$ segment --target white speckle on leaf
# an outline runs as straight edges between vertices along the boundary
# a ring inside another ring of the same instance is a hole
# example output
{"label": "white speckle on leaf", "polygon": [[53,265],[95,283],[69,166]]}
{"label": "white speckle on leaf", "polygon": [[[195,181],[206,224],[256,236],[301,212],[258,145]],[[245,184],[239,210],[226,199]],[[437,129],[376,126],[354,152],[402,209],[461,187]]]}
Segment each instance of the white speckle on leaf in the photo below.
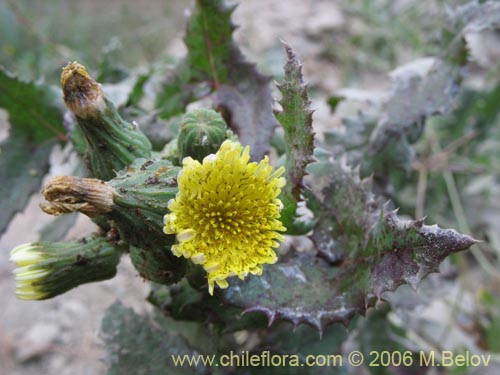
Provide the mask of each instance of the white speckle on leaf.
{"label": "white speckle on leaf", "polygon": [[307,281],[306,277],[299,267],[297,265],[289,266],[282,265],[279,268],[284,275],[289,279],[294,278],[305,283]]}

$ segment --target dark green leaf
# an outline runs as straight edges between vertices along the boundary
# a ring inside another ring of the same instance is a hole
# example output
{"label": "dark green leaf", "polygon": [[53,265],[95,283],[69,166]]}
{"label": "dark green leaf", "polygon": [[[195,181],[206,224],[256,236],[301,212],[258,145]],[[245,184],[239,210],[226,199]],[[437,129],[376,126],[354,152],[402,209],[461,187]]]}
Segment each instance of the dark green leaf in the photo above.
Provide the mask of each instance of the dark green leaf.
{"label": "dark green leaf", "polygon": [[228,72],[229,78],[228,82],[220,86],[215,95],[215,105],[227,111],[226,116],[228,125],[238,134],[240,142],[251,147],[250,153],[253,160],[261,160],[270,150],[271,139],[278,123],[274,115],[272,106],[273,100],[269,84],[270,78],[259,73],[253,65],[245,61],[240,51],[235,46],[228,62]]}
{"label": "dark green leaf", "polygon": [[[182,60],[177,66],[170,71],[156,98],[156,107],[158,110],[160,116],[167,119],[173,116],[182,114],[185,110],[187,105],[198,98],[199,85],[191,83],[190,67]],[[204,90],[205,95],[211,91]]]}
{"label": "dark green leaf", "polygon": [[281,105],[283,110],[276,115],[283,128],[284,133],[286,160],[286,175],[287,183],[280,198],[284,205],[281,215],[281,220],[286,228],[288,234],[304,234],[311,230],[312,226],[297,220],[296,214],[297,204],[301,199],[301,194],[304,188],[303,179],[306,174],[306,166],[313,160],[314,136],[312,128],[312,113],[306,85],[303,81],[301,65],[291,47],[285,44],[285,48],[287,55],[287,61],[284,67],[285,74],[283,83],[277,85],[282,94]]}
{"label": "dark green leaf", "polygon": [[[360,349],[366,358],[375,359],[374,352],[380,357],[376,362],[378,366],[365,365],[367,370],[374,375],[397,375],[401,373],[398,368],[406,374],[417,375],[423,375],[427,372],[427,368],[419,365],[419,361],[418,354],[410,351],[404,344],[406,337],[406,333],[404,329],[391,323],[388,318],[389,306],[385,306],[378,310],[374,310],[370,311],[367,317],[358,321],[358,332]],[[398,366],[385,366],[384,363],[388,363],[401,364]],[[389,353],[390,357],[386,359],[383,352]]]}
{"label": "dark green leaf", "polygon": [[[117,302],[108,309],[102,322],[101,331],[108,351],[109,375],[136,375],[167,374],[171,373],[180,374],[199,374],[206,373],[206,369],[203,365],[195,366],[175,366],[171,355],[186,355],[197,357],[197,353],[191,348],[183,337],[174,335],[160,328],[159,323],[138,315],[131,309],[124,307],[121,303]],[[156,319],[161,320],[161,316]]]}
{"label": "dark green leaf", "polygon": [[228,81],[228,76],[226,64],[231,57],[231,51],[233,47],[232,34],[234,27],[231,23],[231,15],[235,6],[228,6],[224,0],[196,0],[196,6],[188,25],[185,39],[185,43],[188,50],[187,62],[191,69],[191,78],[195,81],[210,81],[216,88],[220,83]]}
{"label": "dark green leaf", "polygon": [[151,73],[147,73],[139,74],[130,93],[127,101],[125,105],[127,107],[132,106],[137,107],[144,95],[144,87],[147,82],[151,77]]}
{"label": "dark green leaf", "polygon": [[101,60],[96,80],[101,83],[118,83],[124,80],[130,76],[130,71],[114,59],[112,57],[109,53],[104,53]]}
{"label": "dark green leaf", "polygon": [[408,171],[415,154],[411,145],[419,139],[428,118],[435,115],[446,115],[454,105],[454,99],[460,88],[462,69],[470,59],[467,35],[472,32],[477,33],[486,30],[497,30],[500,25],[498,4],[491,2],[480,3],[472,2],[467,5],[459,7],[454,11],[450,12],[453,25],[446,31],[449,37],[443,40],[442,52],[425,74],[418,73],[407,67],[402,73],[395,75],[392,91],[384,102],[383,108],[377,115],[359,116],[347,121],[345,134],[340,134],[336,131],[327,137],[327,142],[334,145],[334,154],[338,155],[344,151],[349,151],[348,159],[351,163],[360,164],[364,175],[375,173],[376,183],[387,183],[387,177],[396,169]]}
{"label": "dark green leaf", "polygon": [[448,112],[458,89],[457,82],[459,78],[459,69],[437,60],[424,78],[412,72],[402,74],[396,78],[391,96],[385,104],[385,110],[371,136],[371,140],[368,147],[367,158],[372,161],[373,169],[387,175],[390,169],[396,166],[404,169],[409,167],[414,155],[410,145],[420,138],[426,119],[431,116]]}
{"label": "dark green leaf", "polygon": [[306,323],[316,327],[321,332],[326,324],[337,321],[347,324],[356,313],[361,314],[385,292],[394,290],[404,282],[416,287],[420,280],[432,272],[437,272],[439,263],[452,253],[466,249],[476,242],[471,237],[434,226],[423,225],[423,221],[401,220],[394,211],[388,211],[385,206],[370,190],[370,180],[360,180],[358,171],[353,171],[343,163],[334,161],[311,164],[310,171],[322,176],[316,183],[318,189],[317,198],[322,202],[318,217],[318,224],[312,237],[319,255],[326,260],[318,258],[313,254],[292,254],[275,265],[267,266],[262,276],[250,276],[247,280],[233,282],[223,296],[226,300],[249,311],[260,311],[265,313],[271,321],[282,319],[290,321],[295,325]]}
{"label": "dark green leaf", "polygon": [[[288,355],[290,365],[286,367],[286,374],[298,374],[296,375],[309,374],[313,375],[320,374],[330,374],[339,375],[348,373],[348,367],[346,358],[342,356],[341,347],[342,343],[347,339],[347,330],[343,327],[338,325],[329,327],[325,330],[320,340],[318,334],[314,328],[304,325],[292,330],[289,324],[283,323],[270,328],[268,334],[262,338],[262,342],[257,347],[253,349],[253,353],[259,355],[265,351],[282,356]],[[249,374],[283,374],[283,368],[275,366],[273,367],[254,367],[249,369]],[[307,356],[314,356],[318,363],[316,366],[307,366],[307,361],[310,361],[312,357]],[[297,365],[293,363],[296,359],[301,364]]]}
{"label": "dark green leaf", "polygon": [[[259,73],[254,66],[246,61],[233,39],[232,33],[235,28],[230,21],[234,6],[228,6],[224,0],[197,0],[186,32],[185,41],[188,51],[186,58],[180,62],[164,85],[157,99],[157,106],[162,116],[167,117],[183,112],[189,102],[215,91],[212,98],[215,106],[222,111],[227,123],[238,135],[242,144],[251,146],[251,155],[254,160],[260,160],[269,151],[271,138],[277,123],[272,110],[273,100],[269,86],[270,78]],[[202,84],[208,85],[208,90],[201,90]]]}
{"label": "dark green leaf", "polygon": [[199,322],[205,324],[214,324],[222,332],[227,333],[245,329],[250,329],[265,328],[267,325],[267,318],[262,314],[241,314],[241,309],[230,306],[222,306],[219,300],[208,294],[205,283],[199,288],[195,288],[185,280],[182,281],[172,286],[162,286],[157,284],[153,285],[152,290],[147,300],[157,307],[166,315],[180,321],[190,321]]}
{"label": "dark green leaf", "polygon": [[332,113],[334,113],[339,103],[345,99],[345,97],[336,95],[332,95],[327,99],[327,103],[329,106]]}
{"label": "dark green leaf", "polygon": [[37,86],[32,83],[22,82],[0,68],[0,107],[6,110],[8,114],[8,120],[11,125],[9,137],[0,144],[1,157],[0,162],[0,203],[2,207],[2,215],[0,215],[0,235],[4,231],[13,215],[24,208],[30,195],[39,189],[41,181],[49,166],[48,158],[53,145],[64,137],[61,112],[55,107],[52,95],[48,87]]}
{"label": "dark green leaf", "polygon": [[285,73],[284,82],[278,86],[282,94],[282,98],[280,102],[282,110],[276,117],[283,127],[286,147],[287,161],[286,160],[287,185],[285,188],[285,192],[289,197],[293,197],[296,201],[300,201],[300,195],[303,185],[303,179],[306,173],[306,167],[313,159],[314,135],[312,127],[312,113],[306,85],[303,81],[302,71],[300,62],[290,46],[285,45],[287,56],[287,62],[284,67]]}

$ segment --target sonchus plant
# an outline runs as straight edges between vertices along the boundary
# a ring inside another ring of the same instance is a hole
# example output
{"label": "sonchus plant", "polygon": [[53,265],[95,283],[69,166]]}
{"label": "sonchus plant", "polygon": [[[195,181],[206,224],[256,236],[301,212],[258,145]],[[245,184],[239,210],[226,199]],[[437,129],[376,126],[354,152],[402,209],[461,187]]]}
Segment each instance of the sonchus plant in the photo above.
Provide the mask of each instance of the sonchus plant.
{"label": "sonchus plant", "polygon": [[[274,339],[298,343],[292,350],[305,350],[310,339],[307,333],[300,342],[286,326],[271,323],[281,320],[312,326],[322,335],[346,336],[331,323],[349,324],[353,318],[373,306],[385,294],[405,283],[415,287],[449,255],[469,248],[477,241],[452,229],[424,225],[423,220],[401,219],[385,197],[374,194],[390,190],[383,173],[392,159],[388,147],[409,147],[407,136],[413,125],[423,126],[421,116],[410,113],[399,123],[387,114],[367,137],[381,147],[365,149],[348,144],[353,138],[329,148],[315,147],[309,96],[297,56],[287,44],[283,81],[279,83],[281,111],[274,114],[270,80],[244,59],[232,36],[231,9],[221,0],[198,0],[186,32],[187,57],[160,84],[155,111],[168,120],[182,114],[178,135],[162,150],[153,150],[150,141],[136,122],[127,121],[81,64],[74,62],[63,68],[61,80],[64,101],[72,116],[74,128],[68,136],[84,159],[90,177],[59,176],[49,180],[41,190],[46,200],[40,208],[51,216],[77,212],[89,216],[100,228],[97,234],[77,241],[32,243],[18,246],[11,252],[19,299],[49,299],[77,286],[114,277],[120,256],[127,254],[140,275],[154,284],[148,299],[169,319],[194,322],[209,337],[218,337],[217,349],[238,348],[231,332],[258,329],[263,348]],[[161,348],[188,353],[206,350],[181,338],[190,334],[180,325],[176,326],[178,337],[151,325],[116,304],[102,324],[109,344],[117,341],[128,350],[116,350],[112,360],[113,374],[138,365],[133,351],[146,345],[154,353]],[[461,67],[443,58],[435,67],[441,80],[454,80]],[[312,248],[299,253],[292,241],[284,246],[285,235],[308,237]],[[1,105],[12,111],[12,124],[21,130],[19,110],[0,95]],[[204,97],[212,107],[187,111],[187,105]],[[162,373],[169,365],[155,361],[147,365],[150,373]],[[353,160],[362,165],[363,171],[350,165]],[[2,72],[1,80],[15,80]],[[431,88],[446,86],[440,82]],[[344,146],[350,150],[338,152]]]}

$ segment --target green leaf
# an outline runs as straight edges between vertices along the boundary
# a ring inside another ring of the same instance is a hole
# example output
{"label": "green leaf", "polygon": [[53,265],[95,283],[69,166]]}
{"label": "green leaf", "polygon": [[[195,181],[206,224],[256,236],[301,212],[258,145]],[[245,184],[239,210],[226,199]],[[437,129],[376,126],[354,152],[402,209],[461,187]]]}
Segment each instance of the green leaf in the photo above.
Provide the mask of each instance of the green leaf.
{"label": "green leaf", "polygon": [[205,279],[203,284],[200,288],[196,288],[191,285],[185,279],[174,285],[170,286],[165,286],[154,284],[149,296],[148,301],[161,310],[165,315],[173,318],[179,321],[191,321],[203,323],[205,325],[210,323],[217,327],[220,332],[227,333],[233,332],[245,329],[261,329],[267,327],[267,318],[262,314],[241,314],[241,309],[233,306],[226,306],[222,307],[219,300],[208,294]]}
{"label": "green leaf", "polygon": [[341,101],[345,100],[345,97],[337,95],[333,95],[329,97],[328,96],[327,103],[329,105],[330,109],[331,112],[334,113],[337,107],[340,103]]}
{"label": "green leaf", "polygon": [[451,12],[451,28],[444,33],[449,36],[443,38],[442,47],[443,53],[434,59],[432,66],[424,73],[418,73],[415,64],[404,69],[398,69],[398,73],[393,76],[393,87],[381,109],[376,109],[377,105],[372,105],[371,112],[375,109],[376,115],[371,113],[347,119],[345,135],[335,131],[326,136],[327,143],[331,145],[336,156],[345,151],[349,152],[349,163],[361,165],[363,175],[374,173],[376,182],[380,185],[386,184],[390,175],[397,169],[406,171],[410,169],[415,153],[411,145],[419,139],[428,118],[437,115],[446,115],[453,106],[455,97],[461,89],[462,69],[471,59],[468,52],[472,48],[467,37],[471,33],[477,33],[487,30],[497,30],[500,24],[498,4],[491,2],[480,3],[473,2],[458,8]]}
{"label": "green leaf", "polygon": [[238,136],[241,143],[251,147],[250,154],[253,160],[261,160],[270,150],[270,145],[274,130],[278,125],[272,109],[273,99],[269,85],[270,77],[260,74],[253,65],[245,61],[239,50],[234,50],[228,63],[229,71],[229,82],[220,86],[215,95],[215,106],[228,112],[223,114],[228,119],[227,124]]}
{"label": "green leaf", "polygon": [[138,107],[144,95],[144,87],[148,81],[151,77],[151,72],[144,73],[139,73],[125,105],[127,107]]}
{"label": "green leaf", "polygon": [[2,208],[2,215],[0,215],[0,234],[4,232],[13,215],[24,208],[31,194],[39,189],[41,181],[49,166],[49,155],[53,145],[58,141],[65,138],[62,123],[62,116],[60,110],[55,107],[52,94],[48,87],[37,86],[33,83],[22,82],[4,70],[0,68],[0,107],[6,110],[8,114],[8,120],[11,125],[9,137],[0,144],[1,157],[0,162],[0,204]]}
{"label": "green leaf", "polygon": [[130,71],[120,63],[113,58],[109,52],[108,53],[104,52],[101,58],[99,65],[98,73],[96,79],[99,83],[108,83],[115,84],[125,80],[131,75]]}
{"label": "green leaf", "polygon": [[[235,6],[228,6],[224,0],[198,0],[187,28],[185,41],[188,51],[186,58],[179,63],[157,97],[157,105],[163,117],[172,116],[184,111],[187,104],[191,101],[214,92],[211,97],[214,106],[221,111],[229,127],[238,134],[241,143],[251,147],[251,155],[254,160],[260,160],[270,149],[270,143],[275,128],[278,124],[272,110],[273,99],[269,85],[270,78],[259,73],[253,64],[248,63],[233,40],[232,32],[236,28],[231,22],[231,15]],[[202,84],[208,85],[208,90],[202,91]]]}
{"label": "green leaf", "polygon": [[[326,328],[320,340],[318,334],[314,328],[304,325],[292,330],[289,324],[278,324],[274,327],[271,327],[267,335],[263,336],[260,344],[252,350],[252,353],[259,355],[266,351],[276,355],[288,355],[290,365],[286,367],[286,374],[298,374],[296,375],[309,374],[313,375],[320,374],[334,374],[339,375],[348,373],[347,359],[342,356],[341,347],[343,343],[347,338],[347,331],[344,327],[337,325]],[[274,367],[254,367],[249,369],[249,374],[283,374],[283,369],[276,366]],[[311,357],[307,358],[307,356],[317,356],[318,365],[314,366],[306,366],[307,361],[311,361]],[[299,359],[300,365],[292,365],[291,360]]]}
{"label": "green leaf", "polygon": [[277,85],[282,94],[281,105],[283,110],[275,116],[283,127],[284,133],[286,160],[286,176],[287,183],[280,198],[284,205],[280,219],[286,228],[288,234],[304,234],[311,230],[312,226],[297,220],[296,214],[297,204],[301,199],[301,194],[304,188],[303,179],[306,174],[306,166],[313,160],[314,138],[312,127],[312,116],[313,112],[310,108],[310,102],[307,91],[307,86],[303,81],[302,66],[290,46],[284,44],[287,55],[287,61],[284,67],[285,74],[283,83]]}
{"label": "green leaf", "polygon": [[387,177],[397,170],[408,171],[415,156],[415,152],[412,146],[421,136],[427,120],[431,116],[447,114],[451,109],[459,89],[460,67],[451,65],[439,59],[435,59],[426,74],[422,74],[410,67],[400,69],[398,73],[393,75],[393,85],[392,90],[386,99],[372,108],[355,116],[343,119],[345,131],[334,130],[325,136],[326,141],[335,156],[339,156],[345,154],[350,164],[361,166],[362,175],[369,175],[374,173],[376,182],[384,187],[388,181]]}
{"label": "green leaf", "polygon": [[[165,119],[181,114],[186,111],[186,106],[191,102],[195,100],[199,97],[198,93],[198,85],[190,83],[191,79],[191,74],[189,66],[182,60],[176,67],[171,70],[166,78],[164,83],[157,94],[155,101],[155,105],[160,116]],[[205,94],[209,94],[209,91],[205,90]]]}
{"label": "green leaf", "polygon": [[437,272],[439,263],[452,253],[466,249],[476,242],[470,237],[451,230],[442,229],[435,225],[427,226],[421,221],[403,220],[397,216],[395,211],[388,211],[385,205],[370,191],[370,180],[360,180],[358,171],[353,171],[343,163],[335,161],[311,164],[310,171],[321,176],[315,183],[318,189],[317,199],[321,201],[321,210],[317,211],[318,223],[312,237],[317,249],[317,254],[292,254],[282,258],[278,264],[266,267],[262,276],[251,276],[245,281],[230,282],[231,287],[223,294],[228,302],[242,307],[247,311],[260,311],[265,313],[271,322],[281,319],[290,321],[295,325],[306,323],[316,327],[321,332],[326,324],[336,322],[348,323],[355,314],[361,314],[387,291],[392,291],[405,282],[416,288],[420,280],[432,272]]}
{"label": "green leaf", "polygon": [[197,0],[193,13],[187,25],[184,41],[188,51],[187,55],[171,72],[157,97],[156,105],[159,109],[162,117],[167,118],[184,112],[187,104],[199,98],[199,83],[207,82],[210,90],[204,90],[203,95],[209,94],[214,88],[218,88],[222,82],[228,82],[227,65],[230,57],[232,46],[232,35],[233,27],[230,19],[234,7],[228,7],[223,0]]}
{"label": "green leaf", "polygon": [[[366,290],[378,297],[387,291],[391,291],[403,283],[409,283],[414,289],[422,279],[430,273],[438,271],[439,263],[452,253],[467,249],[477,241],[452,229],[442,229],[435,225],[430,226],[424,225],[423,220],[409,220],[398,217],[397,210],[392,211],[388,210],[388,205],[371,192],[371,179],[360,180],[359,171],[350,169],[345,163],[335,160],[327,163],[323,162],[312,165],[310,170],[315,170],[327,176],[317,182],[317,187],[322,191],[315,194],[322,200],[323,211],[319,215],[319,222],[312,237],[320,254],[328,260],[332,256],[342,259],[341,268],[355,268],[358,277],[364,275],[370,282]],[[353,288],[360,286],[361,282],[355,282]],[[333,240],[325,243],[324,238],[329,238]]]}
{"label": "green leaf", "polygon": [[287,159],[286,163],[287,177],[287,185],[284,193],[292,197],[297,201],[300,201],[300,194],[303,187],[303,179],[306,173],[306,166],[313,161],[314,136],[312,125],[312,116],[313,112],[310,108],[311,103],[308,96],[306,84],[303,82],[302,69],[300,62],[290,46],[285,45],[285,49],[287,54],[287,61],[284,67],[285,72],[284,83],[277,85],[283,95],[280,103],[282,107],[282,111],[276,115],[284,130]]}
{"label": "green leaf", "polygon": [[161,317],[157,317],[157,322],[138,315],[131,309],[125,307],[118,302],[110,306],[102,322],[101,331],[108,353],[107,360],[109,364],[108,375],[123,374],[145,375],[174,373],[179,374],[198,374],[207,372],[203,365],[195,366],[175,366],[171,355],[187,355],[196,357],[198,353],[191,349],[183,337],[175,335],[161,328]]}
{"label": "green leaf", "polygon": [[[224,0],[198,0],[197,5],[197,16],[193,17],[193,25],[198,25],[185,39],[189,41],[192,37],[193,44],[187,42],[191,58],[196,59],[195,66],[199,68],[202,74],[208,74],[215,90],[214,103],[216,107],[222,109],[228,124],[238,135],[241,143],[251,147],[251,155],[253,160],[260,160],[269,152],[271,139],[274,131],[278,124],[274,116],[272,107],[273,99],[269,85],[270,78],[259,73],[253,64],[247,62],[232,37],[232,32],[235,28],[230,18],[235,6],[228,6]],[[202,55],[192,51],[203,51]]]}
{"label": "green leaf", "polygon": [[228,6],[224,0],[196,0],[196,7],[188,24],[185,42],[188,51],[187,62],[191,69],[191,79],[198,81],[210,81],[216,87],[223,82],[228,82],[228,74],[226,66],[227,62],[231,57],[231,51],[233,47],[232,34],[234,27],[231,23],[231,15],[235,7],[233,6]]}
{"label": "green leaf", "polygon": [[410,71],[400,75],[395,79],[393,90],[389,99],[385,104],[385,110],[372,134],[365,161],[372,165],[372,170],[387,176],[392,168],[397,167],[408,170],[415,154],[409,146],[420,138],[426,120],[429,116],[446,114],[449,110],[458,91],[459,69],[437,59],[424,78]]}
{"label": "green leaf", "polygon": [[[392,324],[388,318],[388,314],[390,310],[388,306],[384,306],[379,310],[371,310],[365,319],[359,319],[357,327],[360,349],[364,356],[373,360],[378,355],[377,366],[370,366],[367,362],[364,364],[369,373],[375,375],[395,375],[399,374],[398,369],[402,369],[415,375],[423,375],[427,372],[427,368],[419,365],[418,353],[414,353],[404,345],[406,338],[406,331],[402,328]],[[384,366],[384,363],[388,363],[401,364],[398,366]],[[385,358],[383,352],[389,353],[390,358]],[[378,353],[374,357],[374,352]]]}

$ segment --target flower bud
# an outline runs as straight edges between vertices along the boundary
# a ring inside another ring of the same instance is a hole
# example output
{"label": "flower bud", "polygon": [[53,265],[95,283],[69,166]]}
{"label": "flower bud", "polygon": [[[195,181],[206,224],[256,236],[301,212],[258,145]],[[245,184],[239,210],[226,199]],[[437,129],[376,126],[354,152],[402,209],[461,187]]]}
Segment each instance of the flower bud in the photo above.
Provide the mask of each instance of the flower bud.
{"label": "flower bud", "polygon": [[61,77],[61,84],[63,91],[63,97],[68,109],[80,118],[98,117],[99,113],[105,110],[106,106],[104,95],[101,85],[91,78],[84,66],[76,62],[71,62],[64,68]]}
{"label": "flower bud", "polygon": [[179,169],[166,160],[155,160],[137,159],[130,167],[120,172],[119,176],[107,182],[99,180],[65,176],[51,179],[44,188],[43,193],[48,202],[41,204],[41,208],[48,214],[57,215],[77,211],[93,218],[106,232],[112,228],[117,234],[120,241],[130,246],[130,255],[135,267],[143,277],[161,284],[169,284],[178,280],[185,274],[185,261],[174,256],[169,249],[175,240],[175,236],[166,236],[163,232],[163,217],[168,208],[168,204],[177,194],[177,177]]}
{"label": "flower bud", "polygon": [[181,129],[178,139],[178,150],[181,164],[184,157],[190,157],[201,162],[205,156],[216,153],[220,146],[228,137],[229,133],[226,125],[220,114],[212,110],[206,109],[199,109],[187,113],[183,118]]}
{"label": "flower bud", "polygon": [[70,111],[74,113],[78,127],[82,130],[87,144],[85,156],[85,160],[88,168],[95,177],[106,181],[116,176],[116,172],[128,166],[137,158],[150,157],[152,146],[147,137],[143,134],[135,123],[129,123],[121,117],[113,104],[106,99],[100,84],[91,78],[83,65],[74,62],[68,64],[63,70],[61,77],[61,83],[65,102]]}
{"label": "flower bud", "polygon": [[59,176],[51,179],[45,186],[42,193],[48,202],[40,204],[41,209],[46,213],[57,216],[68,213],[78,211],[92,218],[101,214],[111,211],[113,204],[114,188],[105,182],[97,179],[83,178],[68,176]]}
{"label": "flower bud", "polygon": [[103,237],[94,236],[77,241],[50,243],[45,242],[24,244],[13,249],[10,254],[10,260],[14,262],[18,268],[14,270],[15,279],[17,283],[16,288],[16,294],[19,299],[30,300],[41,300],[54,297],[80,285],[91,282],[106,280],[114,277],[121,253],[121,251],[111,244]]}

